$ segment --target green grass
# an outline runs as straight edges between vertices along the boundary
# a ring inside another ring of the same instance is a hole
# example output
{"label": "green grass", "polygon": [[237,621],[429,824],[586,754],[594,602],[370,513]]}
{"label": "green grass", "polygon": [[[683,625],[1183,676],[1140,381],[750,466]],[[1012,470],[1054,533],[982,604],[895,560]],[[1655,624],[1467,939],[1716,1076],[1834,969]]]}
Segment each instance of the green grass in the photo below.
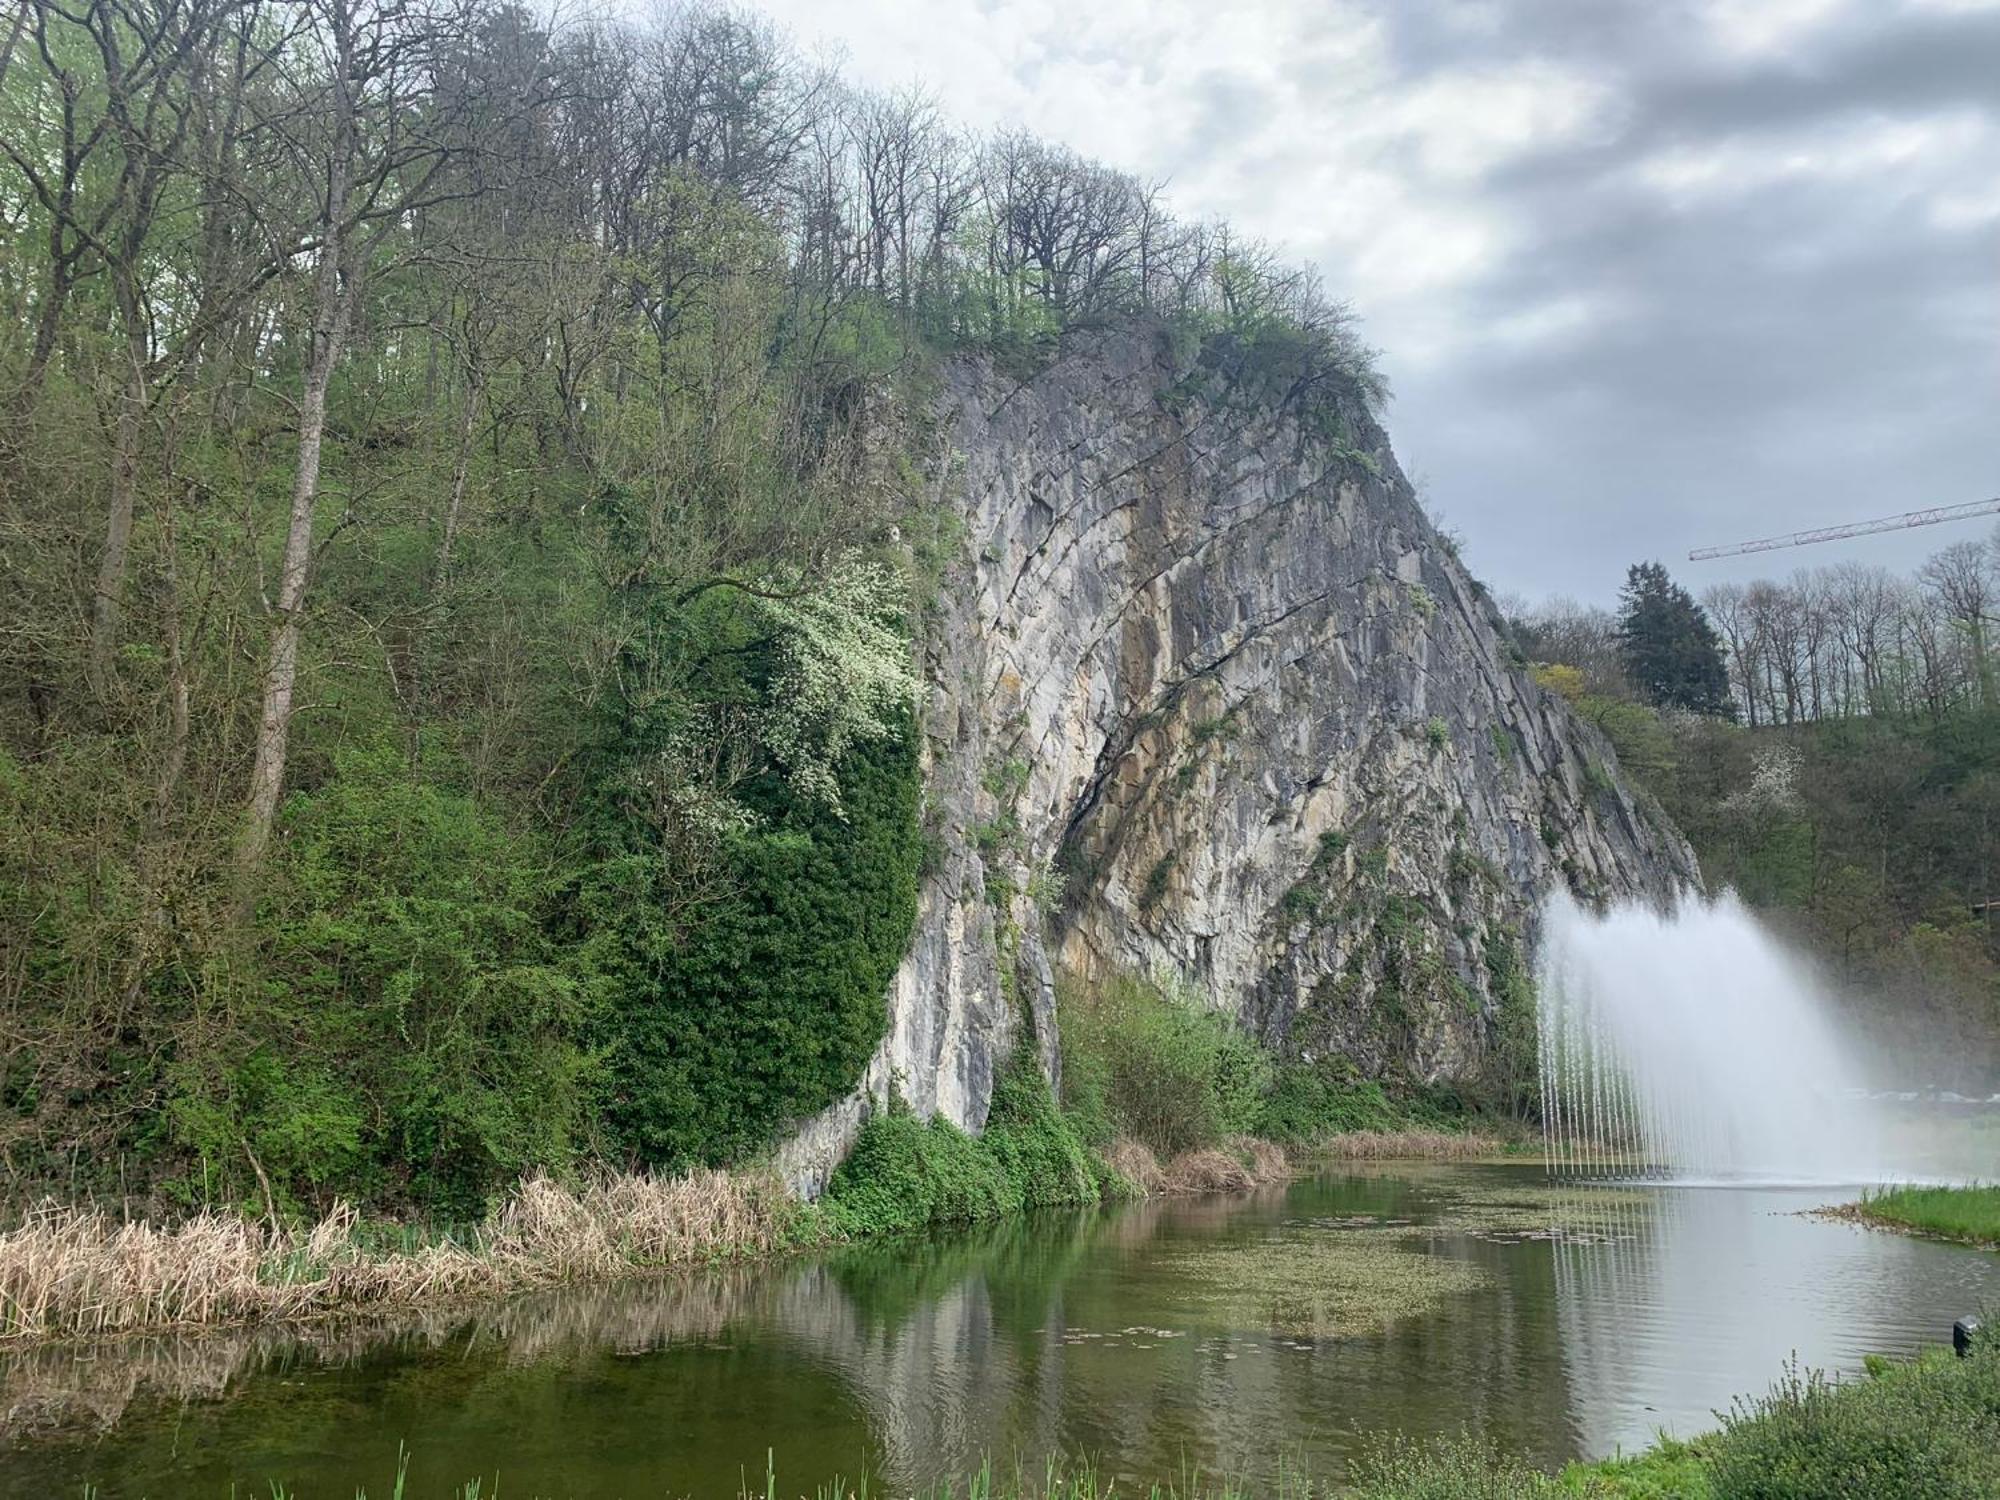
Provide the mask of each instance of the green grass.
{"label": "green grass", "polygon": [[1898,1187],[1869,1195],[1851,1208],[1852,1215],[1860,1220],[1945,1239],[1986,1246],[2000,1246],[2000,1186],[1977,1185],[1964,1187]]}
{"label": "green grass", "polygon": [[1619,1500],[1711,1500],[1715,1496],[1707,1453],[1707,1440],[1685,1443],[1663,1437],[1655,1447],[1637,1455],[1569,1465],[1560,1473],[1560,1494]]}

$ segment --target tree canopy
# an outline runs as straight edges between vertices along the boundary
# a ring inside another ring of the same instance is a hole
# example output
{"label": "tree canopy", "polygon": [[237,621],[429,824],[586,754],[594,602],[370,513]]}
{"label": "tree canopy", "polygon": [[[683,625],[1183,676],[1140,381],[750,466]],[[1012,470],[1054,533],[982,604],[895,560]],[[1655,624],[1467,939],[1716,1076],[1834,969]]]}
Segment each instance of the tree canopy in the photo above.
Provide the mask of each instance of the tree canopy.
{"label": "tree canopy", "polygon": [[1719,636],[1694,598],[1671,578],[1658,562],[1632,565],[1623,589],[1617,631],[1620,656],[1626,674],[1645,700],[1655,705],[1733,718],[1734,710]]}

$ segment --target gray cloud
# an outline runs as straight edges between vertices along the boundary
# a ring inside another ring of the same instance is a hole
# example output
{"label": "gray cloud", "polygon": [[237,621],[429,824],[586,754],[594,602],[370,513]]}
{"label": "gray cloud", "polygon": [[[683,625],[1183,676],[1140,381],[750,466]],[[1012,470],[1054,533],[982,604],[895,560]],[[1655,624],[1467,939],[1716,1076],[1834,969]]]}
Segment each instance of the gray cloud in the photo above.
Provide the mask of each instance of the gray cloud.
{"label": "gray cloud", "polygon": [[846,0],[775,0],[776,13],[803,33],[842,40],[861,75],[883,84],[922,77],[975,125],[1016,120],[1145,176],[1164,176],[1184,213],[1224,214],[1318,262],[1330,289],[1353,298],[1398,390],[1390,425],[1406,464],[1469,543],[1470,562],[1499,589],[1610,597],[1628,561],[1660,556],[1692,583],[1856,556],[1903,568],[1967,530],[1919,532],[1730,565],[1681,563],[1688,547],[2000,494],[2000,0],[1659,0],[1270,0],[1218,9],[1194,0]]}
{"label": "gray cloud", "polygon": [[[1923,532],[1718,565],[1679,563],[1687,547],[2000,494],[2000,217],[1935,223],[1939,197],[2000,189],[2000,154],[1963,161],[1914,146],[1905,160],[1854,170],[1785,169],[1788,161],[1816,150],[1862,158],[1897,132],[1934,128],[2000,148],[2000,15],[1926,16],[1833,29],[1814,48],[1749,62],[1718,61],[1662,30],[1666,9],[1594,6],[1580,29],[1573,6],[1508,7],[1508,22],[1475,53],[1463,37],[1412,21],[1396,54],[1411,76],[1505,49],[1565,59],[1616,84],[1622,123],[1605,137],[1523,154],[1484,184],[1533,225],[1526,239],[1462,290],[1461,315],[1496,327],[1525,309],[1577,298],[1601,312],[1559,337],[1517,344],[1469,341],[1450,362],[1405,382],[1395,431],[1438,503],[1471,537],[1474,561],[1505,587],[1606,595],[1624,561],[1651,554],[1676,563],[1692,583],[1861,555],[1903,566],[1961,533]],[[1647,175],[1646,165],[1669,153],[1725,153],[1731,170],[1769,178],[1735,190],[1726,178],[1680,202]]]}

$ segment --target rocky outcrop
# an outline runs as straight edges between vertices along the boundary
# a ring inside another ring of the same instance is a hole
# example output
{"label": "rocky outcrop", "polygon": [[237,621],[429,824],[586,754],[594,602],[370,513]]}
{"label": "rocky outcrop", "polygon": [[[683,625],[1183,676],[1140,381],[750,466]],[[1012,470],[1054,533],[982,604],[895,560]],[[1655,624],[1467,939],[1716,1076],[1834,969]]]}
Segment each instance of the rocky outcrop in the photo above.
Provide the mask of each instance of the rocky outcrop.
{"label": "rocky outcrop", "polygon": [[1685,841],[1622,784],[1609,746],[1523,670],[1487,598],[1424,515],[1374,419],[1355,401],[1298,413],[1277,396],[1230,385],[1154,329],[1071,337],[1051,366],[1024,380],[972,358],[947,368],[940,405],[953,456],[939,479],[963,516],[963,557],[947,572],[925,629],[929,860],[915,940],[892,989],[890,1031],[855,1096],[809,1124],[782,1154],[786,1173],[808,1191],[824,1178],[869,1110],[896,1089],[917,1111],[980,1127],[996,1066],[1024,1038],[1054,1067],[1055,974],[1173,973],[1290,1053],[1347,1055],[1365,1072],[1437,1082],[1490,1074],[1517,1005],[1539,899],[1560,882],[1587,894],[1668,899],[1698,875]]}

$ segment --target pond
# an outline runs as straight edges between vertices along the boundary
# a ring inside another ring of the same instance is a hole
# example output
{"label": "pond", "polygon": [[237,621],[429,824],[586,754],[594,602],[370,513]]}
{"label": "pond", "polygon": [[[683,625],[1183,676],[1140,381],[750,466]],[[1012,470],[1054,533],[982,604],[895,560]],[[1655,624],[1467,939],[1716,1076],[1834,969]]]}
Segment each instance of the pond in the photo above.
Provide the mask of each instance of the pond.
{"label": "pond", "polygon": [[556,1292],[392,1322],[289,1333],[266,1329],[16,1353],[0,1363],[0,1495],[219,1500],[284,1484],[304,1496],[390,1495],[400,1444],[410,1449],[410,1496],[442,1495],[476,1475],[507,1496],[730,1496],[762,1485],[767,1453],[792,1494],[839,1473],[900,1494],[993,1460],[1039,1467],[1047,1454],[1085,1455],[1123,1481],[1169,1480],[1192,1470],[1256,1482],[1284,1468],[1330,1478],[1372,1432],[1481,1433],[1545,1463],[1644,1447],[1657,1431],[1698,1432],[1738,1393],[1762,1391],[1794,1354],[1806,1365],[1853,1373],[1869,1352],[1904,1352],[1948,1338],[1952,1318],[2000,1301],[2000,1258],[1801,1217],[1827,1190],[1549,1187],[1538,1165],[1393,1165],[1340,1169],[1251,1196],[1154,1202],[757,1268]]}

